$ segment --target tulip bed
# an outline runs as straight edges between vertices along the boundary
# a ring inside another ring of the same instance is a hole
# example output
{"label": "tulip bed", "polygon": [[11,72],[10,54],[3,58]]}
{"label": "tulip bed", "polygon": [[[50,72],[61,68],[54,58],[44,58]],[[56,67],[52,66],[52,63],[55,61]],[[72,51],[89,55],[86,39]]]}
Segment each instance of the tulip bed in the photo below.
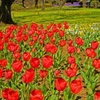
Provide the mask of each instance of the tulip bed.
{"label": "tulip bed", "polygon": [[[87,31],[83,30],[77,30],[74,28],[72,28],[76,30],[69,29],[69,26],[67,22],[62,23],[56,23],[58,24],[52,23],[48,24],[45,28],[43,24],[39,25],[35,23],[31,23],[30,25],[25,24],[21,26],[16,26],[12,25],[7,27],[4,31],[0,31],[0,96],[1,100],[83,100],[96,100],[100,100],[100,65],[100,55],[99,57],[100,51],[100,37],[99,35],[100,31],[99,27],[91,27],[91,30]],[[85,89],[85,93],[83,95],[81,94],[83,90],[84,89]]]}

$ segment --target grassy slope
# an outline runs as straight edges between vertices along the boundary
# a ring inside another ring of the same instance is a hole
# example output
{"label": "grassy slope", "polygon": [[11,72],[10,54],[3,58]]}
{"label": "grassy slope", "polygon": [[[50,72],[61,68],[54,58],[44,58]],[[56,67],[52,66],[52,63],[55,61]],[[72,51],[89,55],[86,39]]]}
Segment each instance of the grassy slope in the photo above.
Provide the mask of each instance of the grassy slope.
{"label": "grassy slope", "polygon": [[[47,24],[51,22],[56,22],[54,23],[68,21],[68,23],[73,24],[77,24],[77,23],[81,24],[85,24],[98,23],[100,22],[100,9],[86,8],[85,9],[81,8],[73,8],[63,7],[62,10],[58,10],[60,9],[58,7],[46,8],[45,11],[41,11],[41,9],[33,9],[35,8],[27,9],[23,9],[20,5],[16,5],[14,4],[12,8],[12,16],[14,21],[18,23],[18,25],[20,25],[26,23],[28,24],[32,22]],[[6,26],[2,24],[0,28],[1,29],[5,28]]]}

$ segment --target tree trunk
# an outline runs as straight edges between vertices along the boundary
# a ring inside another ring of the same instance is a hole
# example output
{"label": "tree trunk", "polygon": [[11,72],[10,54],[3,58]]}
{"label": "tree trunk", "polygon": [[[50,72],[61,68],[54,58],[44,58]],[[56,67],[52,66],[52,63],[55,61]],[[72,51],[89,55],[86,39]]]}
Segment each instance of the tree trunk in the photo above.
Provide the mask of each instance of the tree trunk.
{"label": "tree trunk", "polygon": [[44,7],[44,0],[41,0],[41,6],[42,10],[46,9]]}
{"label": "tree trunk", "polygon": [[83,0],[83,8],[86,8],[86,0]]}
{"label": "tree trunk", "polygon": [[25,9],[26,8],[24,2],[26,0],[22,0],[22,5]]}
{"label": "tree trunk", "polygon": [[35,8],[38,8],[38,0],[35,0]]}
{"label": "tree trunk", "polygon": [[14,23],[11,16],[11,6],[14,1],[15,0],[1,0],[0,13],[0,21],[7,24],[14,24]]}

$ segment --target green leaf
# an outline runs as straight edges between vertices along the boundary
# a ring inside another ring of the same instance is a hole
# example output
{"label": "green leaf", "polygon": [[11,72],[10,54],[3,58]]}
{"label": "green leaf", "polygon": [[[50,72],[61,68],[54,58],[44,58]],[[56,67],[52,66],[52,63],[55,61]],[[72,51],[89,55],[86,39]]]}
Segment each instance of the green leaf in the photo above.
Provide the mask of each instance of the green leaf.
{"label": "green leaf", "polygon": [[49,97],[48,100],[58,100],[58,96],[57,95],[53,95]]}
{"label": "green leaf", "polygon": [[47,93],[47,88],[45,84],[44,83],[41,87],[41,89],[44,95],[45,95],[46,91]]}

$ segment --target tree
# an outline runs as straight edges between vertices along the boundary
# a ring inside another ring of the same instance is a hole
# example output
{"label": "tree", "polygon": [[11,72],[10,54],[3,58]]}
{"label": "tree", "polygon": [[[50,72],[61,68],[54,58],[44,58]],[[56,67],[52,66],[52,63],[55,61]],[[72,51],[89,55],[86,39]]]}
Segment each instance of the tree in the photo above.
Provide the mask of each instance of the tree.
{"label": "tree", "polygon": [[14,1],[15,0],[1,0],[0,13],[0,21],[4,22],[2,23],[10,24],[14,24],[14,23],[11,16],[11,6]]}
{"label": "tree", "polygon": [[[40,0],[41,2],[41,9],[44,10],[45,9],[44,4],[44,0]],[[39,0],[35,0],[34,5],[35,3],[35,8],[38,8],[38,4]]]}
{"label": "tree", "polygon": [[61,10],[62,6],[66,3],[66,0],[56,0],[56,2],[59,6]]}
{"label": "tree", "polygon": [[44,0],[41,0],[41,7],[43,11],[45,9],[44,4]]}
{"label": "tree", "polygon": [[38,8],[38,0],[35,0],[35,8]]}
{"label": "tree", "polygon": [[25,9],[26,8],[24,4],[24,1],[26,0],[22,0],[22,5]]}
{"label": "tree", "polygon": [[[13,20],[12,21],[11,12],[11,7],[13,3],[15,0],[0,0],[1,1],[0,12],[0,22],[2,22],[6,24],[15,24]],[[24,1],[23,2],[24,4]]]}

